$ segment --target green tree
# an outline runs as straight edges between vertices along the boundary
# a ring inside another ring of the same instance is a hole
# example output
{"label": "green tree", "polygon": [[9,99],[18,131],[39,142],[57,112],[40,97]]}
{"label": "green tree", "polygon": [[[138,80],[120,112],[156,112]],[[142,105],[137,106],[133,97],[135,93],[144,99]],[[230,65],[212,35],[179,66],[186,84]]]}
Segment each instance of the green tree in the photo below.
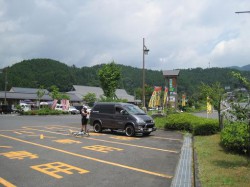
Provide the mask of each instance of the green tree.
{"label": "green tree", "polygon": [[43,86],[40,86],[36,93],[38,98],[39,106],[39,110],[40,108],[40,102],[41,98],[45,95],[45,91]]}
{"label": "green tree", "polygon": [[100,69],[98,73],[101,85],[101,87],[103,90],[105,96],[109,98],[115,98],[115,92],[118,86],[119,81],[121,77],[121,73],[119,68],[118,67],[115,63],[114,61],[110,62],[112,63],[106,64]]}
{"label": "green tree", "polygon": [[52,100],[57,99],[57,100],[61,99],[61,95],[59,91],[59,88],[56,86],[54,85],[50,87],[51,92],[50,93],[49,95],[54,99]]}
{"label": "green tree", "polygon": [[60,93],[59,96],[60,99],[70,100],[70,96],[65,93]]}
{"label": "green tree", "polygon": [[95,102],[97,99],[96,94],[94,93],[90,93],[86,94],[84,97],[83,95],[83,100],[86,101],[87,104],[92,107]]}
{"label": "green tree", "polygon": [[[200,90],[201,95],[203,95],[203,98],[206,99],[209,98],[210,102],[212,105],[218,112],[219,125],[222,130],[222,124],[221,107],[221,102],[223,97],[224,91],[224,90],[219,82],[215,82],[217,83],[213,83],[211,86],[207,84],[203,83],[201,83]],[[205,95],[205,98],[204,97]]]}
{"label": "green tree", "polygon": [[[247,128],[248,138],[246,138],[244,143],[247,147],[247,150],[245,150],[248,155],[246,158],[247,158],[248,166],[250,163],[250,125],[250,111],[249,107],[250,103],[249,98],[247,104],[244,106],[240,105],[236,97],[236,101],[232,103],[231,104],[231,108],[229,111],[229,113],[233,115],[235,118],[228,120],[231,121],[233,124],[236,120],[237,121],[243,122],[247,124]],[[239,81],[241,85],[243,85],[246,89],[248,93],[248,97],[249,96],[250,88],[250,82],[246,77],[242,76],[239,72],[234,72],[233,70],[232,75],[233,77]]]}
{"label": "green tree", "polygon": [[125,103],[129,101],[126,99],[113,98],[109,98],[101,96],[100,98],[100,102],[121,102]]}

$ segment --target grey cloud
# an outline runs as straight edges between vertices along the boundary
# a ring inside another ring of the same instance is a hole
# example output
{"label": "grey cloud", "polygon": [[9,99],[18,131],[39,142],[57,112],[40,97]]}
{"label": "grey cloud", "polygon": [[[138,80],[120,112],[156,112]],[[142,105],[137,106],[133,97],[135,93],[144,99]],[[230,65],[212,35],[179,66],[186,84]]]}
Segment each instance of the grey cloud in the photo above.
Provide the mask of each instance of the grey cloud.
{"label": "grey cloud", "polygon": [[146,1],[96,0],[86,1],[70,0],[55,0],[51,1],[45,0],[0,0],[0,55],[2,68],[24,59],[37,58],[52,58],[71,65],[81,66],[92,66],[96,64],[109,62],[113,60],[118,63],[142,68],[142,38],[145,37],[147,47],[151,50],[145,59],[147,69],[163,69],[207,67],[210,60],[212,66],[224,67],[229,65],[244,65],[249,64],[249,37],[248,30],[250,22],[249,15],[235,15],[235,11],[247,9],[249,2],[245,0],[238,2],[231,0],[225,2],[218,0],[206,0],[202,1],[196,0]]}

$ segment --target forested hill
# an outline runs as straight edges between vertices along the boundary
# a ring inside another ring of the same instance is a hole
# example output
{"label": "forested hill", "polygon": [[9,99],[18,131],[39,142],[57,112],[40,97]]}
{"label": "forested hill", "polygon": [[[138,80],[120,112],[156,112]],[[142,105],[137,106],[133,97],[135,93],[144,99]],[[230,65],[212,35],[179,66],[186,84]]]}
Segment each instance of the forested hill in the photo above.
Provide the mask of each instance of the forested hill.
{"label": "forested hill", "polygon": [[[50,86],[55,85],[63,92],[69,91],[72,89],[72,85],[80,85],[99,86],[98,70],[102,67],[102,65],[98,65],[91,67],[86,67],[78,68],[74,66],[69,66],[63,63],[49,59],[34,59],[30,60],[25,60],[14,65],[8,68],[8,80],[7,91],[12,87],[22,87],[37,88],[41,85],[48,89]],[[197,68],[193,69],[182,69],[178,78],[178,92],[180,93],[184,92],[190,95],[197,92],[198,87],[202,81],[209,84],[217,81],[221,82],[222,86],[229,86],[232,88],[238,87],[237,83],[229,73],[233,70],[229,68],[212,68],[206,69]],[[130,66],[118,65],[121,69],[122,77],[119,87],[127,90],[131,94],[133,94],[137,88],[141,88],[142,84],[142,69],[136,68]],[[163,76],[162,71],[146,70],[146,84],[151,87],[156,86],[164,86],[165,82]],[[4,75],[3,72],[0,76],[0,90],[4,90]],[[248,78],[250,78],[250,71],[245,71],[241,73]]]}

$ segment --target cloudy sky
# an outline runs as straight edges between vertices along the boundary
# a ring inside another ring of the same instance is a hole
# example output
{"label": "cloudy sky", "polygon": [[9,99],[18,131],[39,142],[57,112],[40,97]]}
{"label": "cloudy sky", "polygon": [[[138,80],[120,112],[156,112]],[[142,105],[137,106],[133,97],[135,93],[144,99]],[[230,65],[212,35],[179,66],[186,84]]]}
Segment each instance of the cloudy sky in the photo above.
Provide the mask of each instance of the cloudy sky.
{"label": "cloudy sky", "polygon": [[143,38],[145,38],[145,45],[150,51],[145,57],[145,69],[162,70],[193,68],[199,67],[204,68],[211,67],[242,66],[250,64],[250,14],[235,14],[236,11],[250,11],[250,0],[244,0],[130,0],[0,0],[0,68],[12,65],[25,59],[40,58],[50,58],[71,65],[79,67],[88,66],[114,61],[119,64],[142,68],[143,50]]}

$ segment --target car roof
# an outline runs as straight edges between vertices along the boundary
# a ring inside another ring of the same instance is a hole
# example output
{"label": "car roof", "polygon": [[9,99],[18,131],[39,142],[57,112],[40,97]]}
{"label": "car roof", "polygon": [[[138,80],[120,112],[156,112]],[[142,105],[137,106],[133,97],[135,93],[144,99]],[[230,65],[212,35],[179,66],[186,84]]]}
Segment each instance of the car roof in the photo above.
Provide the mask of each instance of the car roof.
{"label": "car roof", "polygon": [[134,105],[129,103],[115,102],[99,102],[94,104],[96,105],[94,106],[99,105],[114,105],[119,106],[130,105]]}

